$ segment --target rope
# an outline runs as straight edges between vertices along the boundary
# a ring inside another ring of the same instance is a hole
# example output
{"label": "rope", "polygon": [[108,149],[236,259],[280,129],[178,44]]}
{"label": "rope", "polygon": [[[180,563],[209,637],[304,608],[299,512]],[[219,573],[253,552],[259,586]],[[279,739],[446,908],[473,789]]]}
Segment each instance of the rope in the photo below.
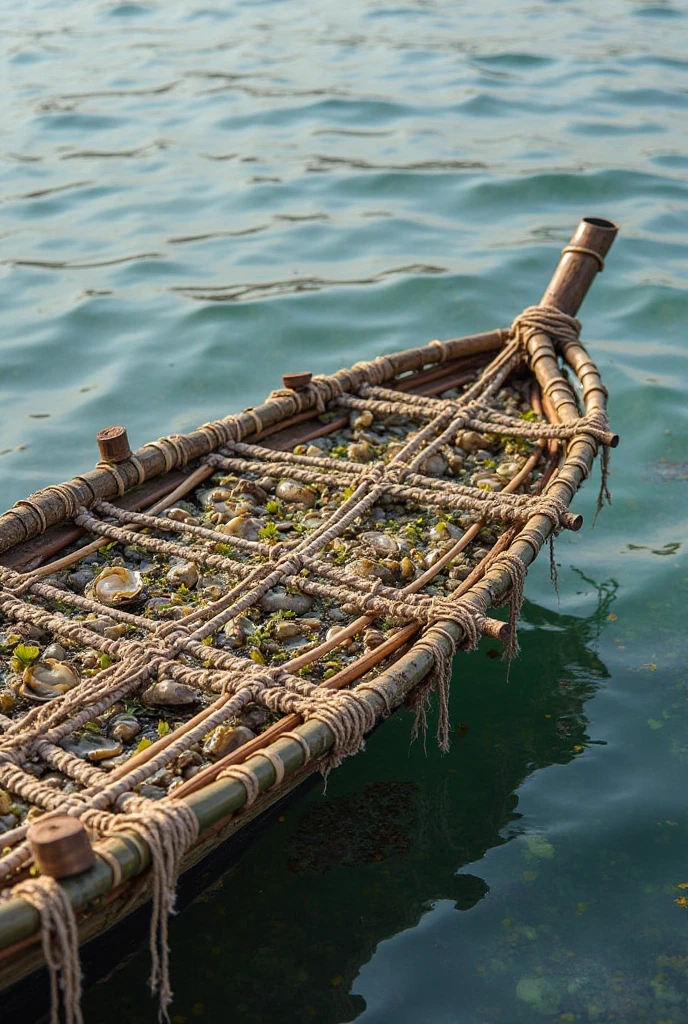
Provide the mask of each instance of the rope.
{"label": "rope", "polygon": [[65,890],[52,877],[42,876],[21,881],[13,887],[12,895],[21,897],[33,906],[40,914],[43,955],[49,971],[51,1004],[50,1024],[59,1024],[59,988],[61,983],[66,1024],[84,1024],[81,1009],[81,971],[79,962],[78,933],[74,911]]}
{"label": "rope", "polygon": [[157,803],[142,800],[142,809],[115,817],[105,835],[115,836],[122,831],[133,831],[141,835],[150,849],[152,861],[153,904],[150,929],[151,974],[150,979],[151,992],[159,996],[159,1020],[169,1022],[168,1008],[173,996],[169,975],[168,918],[174,912],[176,883],[184,854],[197,838],[199,830],[198,819],[184,802],[168,798]]}
{"label": "rope", "polygon": [[538,334],[544,334],[551,338],[556,347],[562,347],[568,343],[577,342],[581,331],[581,324],[579,320],[562,312],[554,307],[540,306],[532,306],[526,308],[513,322],[510,329],[510,335],[523,353],[527,354],[529,342]]}
{"label": "rope", "polygon": [[605,263],[603,258],[597,251],[583,246],[575,245],[567,245],[562,251],[562,256],[571,253],[576,253],[589,256],[595,259],[598,264],[598,272],[602,272],[604,269]]}
{"label": "rope", "polygon": [[509,603],[509,632],[507,640],[504,646],[503,657],[507,659],[510,667],[511,662],[519,653],[519,647],[517,631],[517,625],[523,602],[523,592],[525,579],[527,571],[525,564],[515,555],[508,552],[503,552],[492,562],[491,569],[505,571],[509,577],[510,586],[504,599],[500,603]]}

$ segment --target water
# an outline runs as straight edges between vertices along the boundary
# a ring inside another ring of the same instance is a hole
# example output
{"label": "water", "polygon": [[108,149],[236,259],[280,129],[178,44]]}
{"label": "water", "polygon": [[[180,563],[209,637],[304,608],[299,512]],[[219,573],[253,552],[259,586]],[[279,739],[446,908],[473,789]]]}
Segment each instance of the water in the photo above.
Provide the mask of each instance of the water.
{"label": "water", "polygon": [[[2,506],[95,462],[95,431],[123,421],[135,445],[262,399],[287,368],[321,371],[428,340],[504,324],[541,294],[562,247],[582,214],[611,217],[622,232],[583,310],[587,338],[612,392],[611,417],[624,442],[612,459],[614,504],[590,530],[595,484],[576,500],[588,526],[559,541],[560,605],[540,564],[529,574],[520,659],[508,684],[489,644],[456,662],[451,754],[409,747],[408,714],[398,715],[372,737],[367,751],[289,809],[218,883],[172,922],[176,1024],[230,1019],[236,1024],[425,1024],[526,1024],[542,1021],[688,1022],[688,949],[681,883],[686,882],[688,718],[685,627],[688,460],[685,393],[688,257],[686,3],[653,0],[457,4],[453,2],[243,3],[1,3],[5,109],[1,136],[0,283],[3,424],[0,465]],[[124,966],[85,996],[87,1021],[153,1023],[156,1009],[144,990],[148,964],[143,933]]]}

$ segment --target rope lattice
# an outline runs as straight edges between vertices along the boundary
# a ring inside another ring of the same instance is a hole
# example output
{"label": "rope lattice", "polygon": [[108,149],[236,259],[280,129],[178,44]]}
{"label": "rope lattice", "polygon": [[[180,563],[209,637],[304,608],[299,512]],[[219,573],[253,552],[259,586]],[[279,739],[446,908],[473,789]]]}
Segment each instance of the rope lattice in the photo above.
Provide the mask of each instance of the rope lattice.
{"label": "rope lattice", "polygon": [[[488,491],[428,475],[426,461],[465,430],[505,437],[570,443],[582,437],[607,451],[610,439],[605,415],[598,410],[561,425],[526,421],[495,409],[494,398],[511,373],[527,359],[528,343],[542,332],[563,348],[578,341],[580,322],[551,309],[531,306],[514,323],[508,343],[458,399],[437,399],[390,389],[390,362],[384,358],[352,368],[350,391],[333,378],[314,378],[303,392],[281,391],[274,395],[293,416],[313,404],[320,412],[366,411],[378,416],[404,416],[419,427],[386,462],[356,463],[310,454],[299,455],[243,442],[241,430],[228,419],[204,426],[216,450],[204,459],[210,470],[344,489],[342,502],[304,537],[276,543],[231,536],[214,527],[124,509],[104,501],[78,506],[68,486],[59,486],[72,521],[94,537],[141,549],[150,555],[184,559],[201,569],[222,571],[229,581],[225,594],[175,621],[158,621],[62,588],[36,574],[0,569],[0,611],[8,620],[47,632],[63,643],[94,649],[111,663],[52,701],[32,709],[19,720],[0,720],[0,785],[47,813],[58,811],[80,817],[99,838],[134,830],[148,842],[153,862],[152,988],[159,993],[163,1017],[171,998],[167,958],[167,915],[173,910],[175,882],[184,853],[197,837],[198,821],[182,800],[148,800],[135,791],[217,727],[228,722],[249,704],[327,724],[335,739],[323,770],[358,750],[376,716],[365,694],[382,688],[369,678],[350,689],[334,690],[276,665],[262,665],[213,644],[213,638],[278,586],[339,602],[359,615],[390,618],[425,629],[416,646],[431,653],[435,667],[421,697],[434,687],[439,695],[438,743],[444,751],[449,745],[448,697],[452,656],[457,647],[475,649],[484,627],[488,603],[483,590],[443,598],[366,579],[324,559],[324,552],[382,499],[464,513],[477,520],[496,522],[518,533],[534,516],[546,516],[553,535],[574,524],[565,502],[546,492],[538,495]],[[114,705],[165,679],[219,694],[220,704],[194,726],[151,756],[113,774],[63,749],[61,743]],[[57,971],[61,969],[68,1023],[80,1024],[78,961],[75,968],[75,923],[64,909],[64,892],[48,879],[26,880],[13,889],[38,907],[44,926],[44,943],[55,996]],[[487,560],[486,571],[503,570],[511,581],[508,657],[517,654],[516,626],[522,599],[525,565],[504,550]],[[3,834],[0,877],[6,883],[31,863],[25,824]],[[188,461],[189,449],[182,436],[151,443],[164,456],[167,471]],[[40,780],[28,767],[37,760],[74,780],[69,796]],[[105,614],[127,630],[117,639],[99,634],[72,615]],[[247,804],[255,801],[262,787],[249,767],[236,764],[222,772],[245,786]],[[278,785],[285,768],[277,754],[262,752],[274,768]],[[121,495],[126,487],[121,471],[108,465]],[[25,504],[47,526],[39,503],[29,500]],[[311,754],[302,735],[290,733],[301,744],[306,762]],[[422,724],[425,704],[421,699],[418,721]]]}

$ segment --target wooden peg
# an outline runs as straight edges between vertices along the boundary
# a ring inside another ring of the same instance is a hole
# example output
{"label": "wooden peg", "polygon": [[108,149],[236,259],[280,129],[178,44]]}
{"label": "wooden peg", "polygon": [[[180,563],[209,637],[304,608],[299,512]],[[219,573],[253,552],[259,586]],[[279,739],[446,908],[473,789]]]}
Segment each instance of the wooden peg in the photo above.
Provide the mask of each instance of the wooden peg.
{"label": "wooden peg", "polygon": [[296,373],[286,374],[282,376],[282,384],[285,389],[297,390],[305,388],[311,382],[312,376],[312,372],[298,372]]}
{"label": "wooden peg", "polygon": [[66,815],[58,815],[38,820],[28,828],[27,837],[35,863],[41,873],[57,879],[80,873],[88,869],[94,864],[95,858],[87,831],[79,819]]}
{"label": "wooden peg", "polygon": [[102,462],[118,463],[130,458],[132,454],[125,427],[116,425],[105,428],[99,431],[96,437]]}

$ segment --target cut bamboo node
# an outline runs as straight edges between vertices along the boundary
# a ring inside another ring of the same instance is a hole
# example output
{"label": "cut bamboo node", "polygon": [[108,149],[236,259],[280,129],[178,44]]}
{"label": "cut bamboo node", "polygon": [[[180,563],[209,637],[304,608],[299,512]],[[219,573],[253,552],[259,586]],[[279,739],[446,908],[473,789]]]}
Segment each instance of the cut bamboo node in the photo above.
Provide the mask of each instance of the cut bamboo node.
{"label": "cut bamboo node", "polygon": [[509,635],[509,624],[505,622],[488,617],[483,620],[481,631],[484,636],[493,639],[505,642]]}
{"label": "cut bamboo node", "polygon": [[131,457],[132,453],[129,443],[126,430],[123,426],[115,425],[102,429],[97,433],[96,437],[102,462],[113,463],[120,463]]}
{"label": "cut bamboo node", "polygon": [[573,532],[579,532],[584,523],[584,517],[580,514],[567,513],[564,518],[565,522],[565,527]]}
{"label": "cut bamboo node", "polygon": [[285,389],[295,390],[299,390],[308,386],[312,379],[312,372],[298,372],[296,373],[286,374],[282,376],[282,384]]}
{"label": "cut bamboo node", "polygon": [[35,863],[41,873],[57,879],[77,874],[87,870],[94,865],[94,855],[88,834],[83,824],[76,818],[66,815],[58,815],[35,822],[29,829],[27,837]]}

